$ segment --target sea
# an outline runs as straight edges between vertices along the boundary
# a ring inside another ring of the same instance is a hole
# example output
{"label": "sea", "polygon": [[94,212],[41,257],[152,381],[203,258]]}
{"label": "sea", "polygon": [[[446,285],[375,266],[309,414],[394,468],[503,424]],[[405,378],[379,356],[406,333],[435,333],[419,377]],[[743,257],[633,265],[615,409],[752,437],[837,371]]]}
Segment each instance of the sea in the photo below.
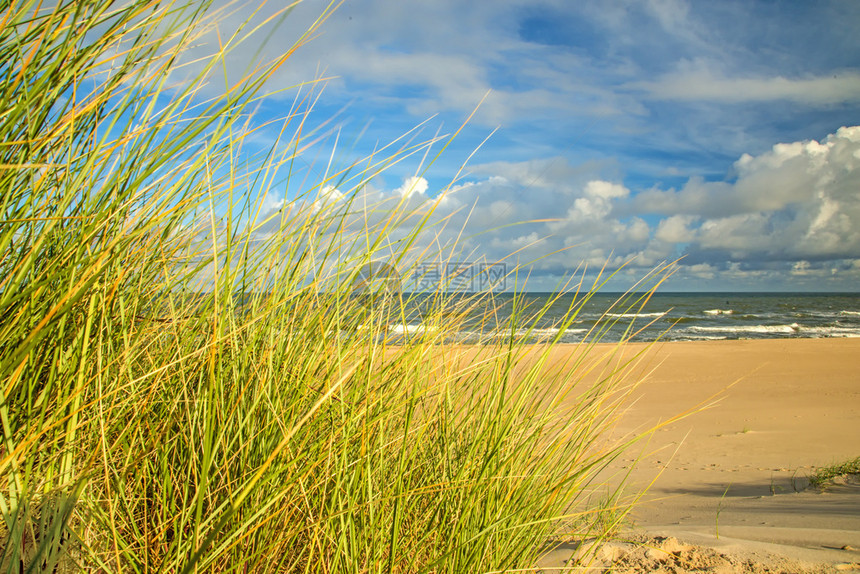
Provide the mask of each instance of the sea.
{"label": "sea", "polygon": [[[581,295],[554,295],[549,293],[497,294],[471,305],[461,304],[470,300],[465,296],[455,297],[442,306],[463,313],[458,332],[450,334],[453,342],[487,344],[514,337],[525,343],[601,341],[614,342],[624,339],[635,341],[677,341],[860,337],[860,293],[661,293],[651,294],[596,293],[583,303]],[[413,297],[413,308],[406,322],[389,325],[389,335],[407,338],[432,330],[432,300]]]}

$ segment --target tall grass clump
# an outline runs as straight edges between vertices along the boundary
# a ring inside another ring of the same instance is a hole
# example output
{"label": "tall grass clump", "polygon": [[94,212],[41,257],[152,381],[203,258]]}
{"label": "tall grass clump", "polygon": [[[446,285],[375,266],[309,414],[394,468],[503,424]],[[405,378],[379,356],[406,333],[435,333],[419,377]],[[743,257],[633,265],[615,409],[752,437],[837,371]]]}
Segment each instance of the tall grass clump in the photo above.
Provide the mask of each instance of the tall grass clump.
{"label": "tall grass clump", "polygon": [[844,462],[824,467],[816,468],[814,472],[809,476],[809,485],[814,488],[821,488],[825,487],[837,478],[850,475],[860,475],[860,457],[855,457]]}
{"label": "tall grass clump", "polygon": [[[249,23],[230,36],[219,36],[217,53],[179,66],[190,47],[199,45],[223,16],[202,2],[62,0],[52,3],[13,0],[0,14],[0,192],[0,367],[2,442],[0,449],[0,568],[7,572],[477,572],[530,567],[553,535],[599,536],[599,507],[589,505],[596,475],[624,446],[607,438],[631,382],[622,376],[636,357],[624,356],[621,347],[599,348],[600,328],[561,362],[552,357],[555,340],[534,348],[524,342],[545,309],[523,309],[515,297],[509,322],[484,346],[445,345],[480,308],[490,318],[496,305],[491,295],[458,299],[454,310],[434,304],[422,310],[423,332],[395,338],[389,326],[407,324],[420,301],[371,276],[380,263],[401,273],[430,254],[419,246],[436,228],[431,201],[416,212],[400,204],[364,204],[361,193],[380,170],[436,143],[394,142],[384,158],[374,156],[303,186],[290,176],[319,135],[309,127],[314,88],[301,89],[269,152],[249,158],[244,142],[260,128],[251,116],[266,81],[290,56],[250,68],[246,76],[212,87],[228,53],[255,31]],[[266,210],[265,190],[286,184],[290,198],[276,210]],[[585,288],[558,328],[569,326],[590,295]],[[619,304],[634,310],[644,302],[634,297]]]}

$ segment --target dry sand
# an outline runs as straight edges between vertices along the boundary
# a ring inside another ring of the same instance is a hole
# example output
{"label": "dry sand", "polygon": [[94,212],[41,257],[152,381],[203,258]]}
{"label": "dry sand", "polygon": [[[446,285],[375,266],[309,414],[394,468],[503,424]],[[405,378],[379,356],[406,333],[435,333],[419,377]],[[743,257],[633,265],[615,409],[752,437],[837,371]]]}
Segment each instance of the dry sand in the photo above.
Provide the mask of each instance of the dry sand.
{"label": "dry sand", "polygon": [[[594,567],[614,563],[615,572],[860,572],[860,482],[850,480],[823,491],[808,489],[806,477],[813,469],[860,456],[860,339],[795,339],[785,340],[674,342],[653,347],[639,371],[648,373],[635,395],[635,401],[620,422],[620,432],[647,428],[704,403],[712,406],[657,430],[649,443],[616,464],[615,472],[627,472],[637,454],[642,457],[629,478],[632,488],[653,484],[634,511],[624,537],[632,543],[616,543],[604,549]],[[547,572],[559,571],[574,552],[572,547],[561,547],[543,558],[540,564]],[[560,348],[559,353],[571,353],[573,348]],[[602,571],[594,568],[567,571]],[[642,348],[630,344],[631,353]]]}

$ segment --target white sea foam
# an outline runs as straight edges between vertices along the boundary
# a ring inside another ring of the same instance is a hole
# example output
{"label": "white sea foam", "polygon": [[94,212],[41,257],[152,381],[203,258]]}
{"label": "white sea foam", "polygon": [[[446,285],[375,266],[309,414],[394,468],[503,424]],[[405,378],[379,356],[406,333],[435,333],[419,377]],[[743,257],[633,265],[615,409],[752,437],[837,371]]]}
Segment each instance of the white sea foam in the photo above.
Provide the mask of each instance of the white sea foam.
{"label": "white sea foam", "polygon": [[[532,329],[532,335],[539,337],[552,337],[559,333],[560,329],[558,328],[545,328],[541,329]],[[564,334],[574,335],[584,333],[588,331],[588,329],[582,328],[564,329]],[[517,333],[523,335],[527,334],[527,330],[522,330]]]}
{"label": "white sea foam", "polygon": [[421,334],[429,332],[434,332],[438,330],[436,327],[422,324],[415,325],[411,324],[393,324],[388,326],[389,333],[402,335],[409,334]]}
{"label": "white sea foam", "polygon": [[688,340],[724,340],[728,338],[727,336],[723,335],[724,336],[716,335],[688,335],[682,338]]}
{"label": "white sea foam", "polygon": [[839,312],[840,315],[851,316],[860,316],[860,311],[855,311],[843,310]]}
{"label": "white sea foam", "polygon": [[705,310],[704,313],[710,315],[731,315],[733,314],[733,310],[729,309],[725,310],[721,309],[712,309],[708,310]]}
{"label": "white sea foam", "polygon": [[689,331],[708,333],[726,332],[731,333],[746,333],[769,334],[777,333],[790,334],[796,333],[803,328],[796,323],[789,325],[752,325],[716,327],[708,326],[690,326],[685,329]]}
{"label": "white sea foam", "polygon": [[[561,329],[556,327],[548,328],[518,329],[514,333],[515,337],[531,337],[538,340],[546,340],[555,337],[559,334]],[[496,340],[510,336],[510,330],[495,330],[484,334],[483,338],[489,340]],[[574,328],[570,329],[565,329],[563,335],[580,335],[589,331],[585,328]],[[478,333],[472,333],[473,336]]]}
{"label": "white sea foam", "polygon": [[855,328],[828,326],[821,326],[817,327],[805,327],[802,330],[805,335],[817,337],[849,338],[860,337],[860,328]]}
{"label": "white sea foam", "polygon": [[618,318],[652,318],[661,317],[669,313],[668,309],[667,311],[662,312],[640,313],[623,313],[619,314],[613,313],[609,313],[605,314],[609,317]]}
{"label": "white sea foam", "polygon": [[[551,327],[551,328],[519,329],[516,331],[516,335],[521,337],[530,335],[539,339],[546,339],[554,337],[559,334],[560,328]],[[570,334],[572,335],[587,332],[587,329],[581,328],[574,329],[566,329],[563,334]]]}
{"label": "white sea foam", "polygon": [[719,333],[744,334],[757,334],[764,335],[773,334],[800,335],[805,337],[820,338],[830,337],[839,338],[860,337],[860,328],[855,328],[839,326],[803,326],[796,323],[786,325],[753,325],[717,327],[709,326],[691,326],[684,329],[685,332],[714,334]]}

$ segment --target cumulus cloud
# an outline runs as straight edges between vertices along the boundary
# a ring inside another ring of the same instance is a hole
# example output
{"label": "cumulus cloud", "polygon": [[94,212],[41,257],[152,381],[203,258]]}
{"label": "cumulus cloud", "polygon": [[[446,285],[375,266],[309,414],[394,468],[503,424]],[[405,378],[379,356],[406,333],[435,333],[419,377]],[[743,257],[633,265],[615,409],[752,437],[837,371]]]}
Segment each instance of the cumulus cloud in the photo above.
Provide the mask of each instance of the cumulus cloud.
{"label": "cumulus cloud", "polygon": [[844,127],[820,141],[809,141],[775,145],[770,151],[756,157],[744,155],[735,163],[736,181],[711,184],[695,180],[679,191],[649,191],[633,200],[640,209],[646,209],[650,201],[659,206],[662,214],[669,215],[692,212],[705,218],[689,239],[692,251],[729,250],[737,259],[778,258],[789,260],[800,258],[832,259],[857,256],[860,252],[860,148],[860,127]]}
{"label": "cumulus cloud", "polygon": [[[299,213],[350,207],[349,225],[371,228],[391,218],[392,243],[405,236],[413,219],[391,215],[395,210],[434,210],[421,240],[445,246],[459,241],[464,253],[496,260],[512,252],[547,275],[583,262],[618,265],[635,257],[634,273],[683,254],[682,273],[704,280],[718,277],[857,276],[860,253],[858,198],[858,128],[846,127],[820,140],[799,141],[809,133],[825,134],[854,113],[860,100],[860,73],[856,65],[856,6],[848,1],[822,10],[819,6],[648,0],[633,2],[499,0],[495,2],[369,0],[342,4],[310,42],[302,35],[326,4],[299,2],[282,21],[274,14],[284,6],[271,2],[248,11],[226,0],[214,1],[224,11],[181,57],[181,73],[196,74],[223,40],[231,49],[213,72],[237,80],[257,61],[293,54],[274,74],[258,110],[260,127],[243,136],[246,145],[265,148],[280,136],[269,131],[269,119],[301,110],[305,95],[319,107],[300,123],[324,147],[328,132],[345,141],[352,137],[350,119],[364,126],[351,152],[366,157],[431,115],[439,133],[452,132],[490,90],[473,123],[502,128],[480,151],[486,159],[440,197],[439,179],[452,176],[477,143],[471,126],[446,147],[446,156],[434,161],[432,183],[419,176],[374,180],[355,189],[327,187],[300,209],[273,191],[262,200],[262,213],[271,215],[289,207]],[[319,77],[330,78],[322,96],[290,89]],[[259,238],[269,237],[279,229],[274,220],[260,227]],[[390,170],[403,177],[407,162],[394,162]],[[225,81],[213,77],[211,90],[224,90]],[[614,171],[587,161],[615,161]],[[241,23],[253,12],[252,22],[241,31]],[[259,24],[259,35],[243,38]]]}
{"label": "cumulus cloud", "polygon": [[581,260],[596,265],[608,261],[617,265],[632,259],[638,272],[681,254],[680,276],[711,280],[717,275],[756,282],[776,279],[781,274],[809,277],[815,274],[843,280],[845,286],[859,277],[853,261],[860,259],[860,127],[845,127],[821,140],[781,143],[759,156],[745,154],[733,164],[733,180],[714,182],[692,177],[681,189],[652,189],[635,193],[617,181],[590,177],[559,159],[553,161],[495,164],[480,167],[498,174],[463,186],[454,194],[460,205],[476,205],[472,218],[461,222],[492,259],[504,256],[503,249],[523,249],[520,255],[545,256],[535,267],[544,269],[571,268]]}
{"label": "cumulus cloud", "polygon": [[611,212],[612,201],[629,196],[629,190],[622,185],[600,180],[592,180],[587,183],[583,192],[583,196],[576,198],[567,213],[567,219],[572,222],[580,222],[584,220],[604,219]]}
{"label": "cumulus cloud", "polygon": [[401,186],[394,191],[403,197],[409,198],[415,195],[424,196],[429,186],[428,182],[425,178],[417,176],[412,176],[407,178]]}
{"label": "cumulus cloud", "polygon": [[[676,278],[701,287],[713,287],[717,281],[754,288],[773,288],[779,281],[814,281],[818,287],[849,288],[860,276],[860,126],[843,128],[821,140],[779,143],[763,154],[742,156],[734,163],[731,180],[711,183],[694,177],[678,190],[654,188],[636,193],[621,182],[603,177],[596,167],[571,166],[561,158],[524,162],[498,162],[475,167],[485,176],[467,181],[441,195],[422,177],[410,176],[388,191],[368,184],[349,193],[326,187],[316,201],[349,206],[351,215],[343,221],[347,228],[369,231],[385,228],[386,239],[380,250],[396,250],[398,243],[411,236],[420,253],[457,254],[469,259],[530,264],[534,288],[551,288],[552,284],[540,283],[584,262],[593,267],[624,268],[633,280],[660,263],[682,256]],[[430,215],[423,232],[412,237],[413,226],[423,215]],[[282,201],[266,198],[264,204],[279,209]]]}
{"label": "cumulus cloud", "polygon": [[326,185],[320,191],[314,203],[315,209],[320,209],[325,206],[339,202],[344,198],[344,194],[337,188],[331,185]]}
{"label": "cumulus cloud", "polygon": [[655,237],[658,240],[666,243],[675,244],[687,243],[692,240],[694,236],[694,232],[691,228],[691,224],[697,219],[695,216],[687,215],[673,215],[660,221],[656,228]]}
{"label": "cumulus cloud", "polygon": [[[225,70],[233,81],[248,72],[249,62],[293,55],[272,77],[265,114],[297,96],[291,88],[324,76],[328,80],[317,107],[336,116],[321,119],[352,126],[343,134],[363,133],[362,144],[389,141],[429,117],[446,132],[459,124],[489,92],[471,124],[502,129],[487,147],[515,166],[530,158],[565,154],[574,166],[587,157],[616,157],[629,174],[659,177],[673,169],[672,163],[689,165],[691,154],[720,155],[717,174],[726,160],[783,138],[799,139],[804,133],[780,120],[783,113],[798,114],[796,125],[822,133],[839,123],[833,108],[844,105],[852,115],[860,99],[860,73],[856,67],[855,7],[847,2],[824,9],[810,5],[775,6],[770,3],[695,3],[683,0],[649,0],[638,2],[561,1],[501,0],[493,2],[461,2],[446,0],[415,4],[386,0],[366,0],[361,3],[344,3],[309,41],[296,42],[326,5],[312,2],[297,3],[282,21],[273,14],[284,6],[271,2],[259,7],[246,31],[260,23],[260,34],[245,40],[233,39],[224,66],[216,66],[214,74]],[[187,71],[200,71],[203,55],[215,51],[220,38],[230,38],[250,12],[224,0],[215,1],[226,12],[202,39],[181,55]],[[714,175],[714,165],[698,165],[696,172]],[[802,115],[812,109],[828,116],[823,120]],[[224,89],[223,79],[213,80],[211,89]],[[660,151],[661,165],[653,165],[655,149]],[[826,37],[816,38],[817,30],[828,30]],[[453,163],[474,150],[467,149]]]}
{"label": "cumulus cloud", "polygon": [[268,214],[279,210],[284,206],[285,202],[284,197],[277,193],[270,191],[263,198],[261,206],[261,213]]}

